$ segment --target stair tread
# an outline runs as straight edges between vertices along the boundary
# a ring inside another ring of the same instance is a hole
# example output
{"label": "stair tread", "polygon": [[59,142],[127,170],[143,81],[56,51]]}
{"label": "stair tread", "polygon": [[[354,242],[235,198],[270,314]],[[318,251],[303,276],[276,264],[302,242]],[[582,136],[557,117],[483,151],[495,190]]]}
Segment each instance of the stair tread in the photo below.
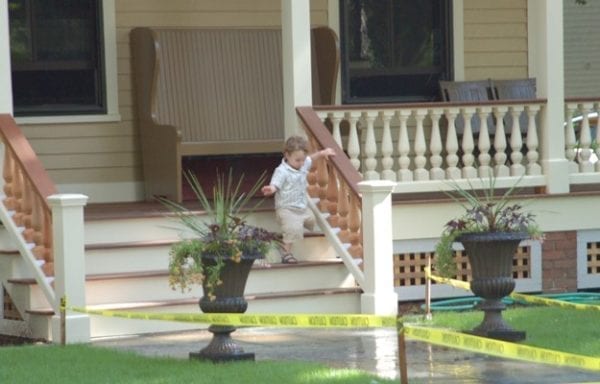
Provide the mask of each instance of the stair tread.
{"label": "stair tread", "polygon": [[[167,276],[169,271],[165,269],[163,270],[128,272],[117,273],[95,274],[90,274],[86,275],[86,281],[139,278]],[[326,260],[302,261],[296,264],[292,264],[274,263],[267,267],[258,265],[251,267],[255,270],[274,270],[286,268],[301,268],[332,265],[333,266],[342,264],[341,259],[330,259]],[[12,278],[7,280],[8,282],[13,284],[30,285],[36,284],[35,278]]]}

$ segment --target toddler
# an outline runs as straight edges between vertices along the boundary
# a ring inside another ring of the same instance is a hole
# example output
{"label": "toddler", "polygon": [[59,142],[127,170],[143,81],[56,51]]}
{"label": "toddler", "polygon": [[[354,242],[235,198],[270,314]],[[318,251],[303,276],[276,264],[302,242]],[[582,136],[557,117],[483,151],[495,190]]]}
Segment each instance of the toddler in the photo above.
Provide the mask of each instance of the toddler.
{"label": "toddler", "polygon": [[307,187],[307,176],[313,161],[323,157],[333,156],[336,152],[329,147],[308,156],[308,143],[305,138],[298,136],[291,136],[286,140],[282,162],[274,171],[270,184],[263,187],[261,192],[266,196],[275,195],[276,218],[283,234],[283,248],[282,263],[293,264],[298,262],[291,252],[293,243],[303,238],[305,229],[312,230],[315,220],[307,205],[306,191]]}

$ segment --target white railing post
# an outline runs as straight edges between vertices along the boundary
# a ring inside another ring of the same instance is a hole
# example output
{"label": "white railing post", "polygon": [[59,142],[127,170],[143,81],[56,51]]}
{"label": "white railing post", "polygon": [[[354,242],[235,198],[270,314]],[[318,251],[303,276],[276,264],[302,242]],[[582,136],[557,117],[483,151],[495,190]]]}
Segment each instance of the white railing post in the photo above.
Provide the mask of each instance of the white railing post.
{"label": "white railing post", "polygon": [[397,313],[398,298],[394,288],[393,254],[392,213],[391,194],[396,183],[385,180],[378,181],[367,181],[358,183],[358,188],[362,195],[362,224],[365,283],[363,287],[364,292],[361,297],[361,312],[365,314],[393,315]]}
{"label": "white railing post", "polygon": [[[67,306],[80,307],[86,307],[85,287],[84,223],[83,208],[87,204],[88,197],[80,194],[59,194],[48,197],[48,202],[52,210],[53,234],[53,246],[55,277],[55,289],[57,301],[64,297],[67,301]],[[67,310],[65,322],[66,333],[64,338],[67,343],[75,343],[88,342],[90,337],[90,320],[88,315]],[[60,316],[58,312],[52,318],[52,334],[53,342],[58,343],[61,338]]]}

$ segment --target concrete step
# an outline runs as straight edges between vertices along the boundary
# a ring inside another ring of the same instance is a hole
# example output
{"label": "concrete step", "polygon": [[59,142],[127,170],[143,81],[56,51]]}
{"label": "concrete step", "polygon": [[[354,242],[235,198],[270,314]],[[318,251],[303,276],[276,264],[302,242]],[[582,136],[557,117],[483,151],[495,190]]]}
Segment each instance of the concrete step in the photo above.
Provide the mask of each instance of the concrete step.
{"label": "concrete step", "polygon": [[[248,306],[247,313],[360,313],[360,290],[356,288],[337,288],[326,290],[309,290],[274,294],[254,295],[246,295]],[[150,320],[130,319],[97,315],[90,315],[92,338],[124,336],[138,334],[189,330],[206,328],[209,324],[176,322],[157,320]],[[198,302],[199,298],[189,298],[182,300],[175,300],[136,302],[128,302],[91,306],[89,307],[96,310],[119,310],[129,312],[160,314],[161,313],[200,313]],[[28,310],[28,315],[34,325],[33,333],[35,337],[44,338],[50,337],[48,324],[54,314],[51,310]],[[289,308],[285,312],[281,312],[282,307]]]}
{"label": "concrete step", "polygon": [[[270,267],[254,267],[249,276],[245,292],[249,295],[260,295],[299,291],[310,289],[324,290],[336,288],[347,288],[356,286],[354,281],[340,260],[313,262],[303,262],[294,265],[288,264],[275,264]],[[202,289],[199,285],[188,292],[170,289],[167,270],[137,272],[90,275],[86,277],[86,301],[88,305],[95,305],[125,302],[136,302],[176,300],[202,297]],[[12,279],[8,281],[13,288],[13,295],[27,304],[26,308],[33,309],[43,309],[49,307],[40,289],[33,279],[25,279]]]}

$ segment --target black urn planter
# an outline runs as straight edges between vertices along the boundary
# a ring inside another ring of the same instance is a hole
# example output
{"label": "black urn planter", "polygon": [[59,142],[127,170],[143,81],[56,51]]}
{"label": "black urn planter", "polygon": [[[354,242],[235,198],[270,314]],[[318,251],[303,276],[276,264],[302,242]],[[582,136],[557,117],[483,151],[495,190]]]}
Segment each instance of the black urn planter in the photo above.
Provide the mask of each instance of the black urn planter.
{"label": "black urn planter", "polygon": [[510,294],[515,289],[515,282],[512,276],[512,261],[515,253],[521,241],[530,238],[526,232],[485,232],[483,233],[470,233],[459,236],[457,240],[463,244],[471,266],[472,277],[471,286],[472,292],[483,299],[479,306],[484,312],[484,319],[478,326],[468,332],[475,335],[508,341],[517,341],[524,340],[526,336],[525,332],[515,330],[506,323],[502,317],[502,311],[507,307],[501,302],[502,298]]}
{"label": "black urn planter", "polygon": [[[221,279],[223,283],[214,289],[215,300],[210,300],[205,294],[199,301],[200,309],[205,313],[244,313],[247,309],[248,304],[244,297],[244,292],[246,284],[252,265],[256,259],[263,258],[263,255],[258,254],[254,255],[244,255],[239,263],[228,259],[223,260],[224,266],[221,271]],[[208,330],[214,335],[209,344],[198,352],[193,352],[189,354],[190,359],[207,360],[214,362],[223,362],[245,360],[254,360],[254,353],[246,353],[230,336],[237,328],[232,326],[210,325]],[[216,257],[211,255],[202,256],[202,262],[208,266],[216,264]],[[203,287],[204,292],[207,292],[207,288]]]}

